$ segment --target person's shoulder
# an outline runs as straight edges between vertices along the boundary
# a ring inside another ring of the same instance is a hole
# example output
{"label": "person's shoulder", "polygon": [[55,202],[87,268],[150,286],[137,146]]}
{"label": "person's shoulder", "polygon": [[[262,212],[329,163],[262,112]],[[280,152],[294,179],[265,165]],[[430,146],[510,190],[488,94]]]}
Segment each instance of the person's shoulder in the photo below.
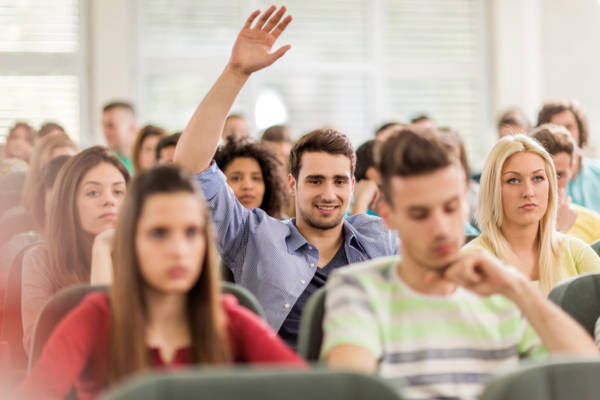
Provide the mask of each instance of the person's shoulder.
{"label": "person's shoulder", "polygon": [[360,280],[388,280],[390,276],[389,272],[395,268],[400,261],[400,256],[388,256],[384,257],[380,257],[355,264],[351,264],[346,267],[336,269],[332,274],[332,278],[345,280],[346,279],[352,278]]}
{"label": "person's shoulder", "polygon": [[368,230],[378,229],[383,226],[383,219],[379,216],[364,214],[356,214],[345,218],[347,222],[360,232]]}
{"label": "person's shoulder", "polygon": [[46,245],[41,243],[38,243],[31,246],[24,251],[22,261],[24,270],[34,270],[39,271],[48,269],[49,264],[49,260],[48,249]]}
{"label": "person's shoulder", "polygon": [[485,238],[481,234],[464,245],[463,246],[460,251],[461,254],[465,254],[473,252],[485,250],[486,251],[490,251],[490,247],[489,247]]}
{"label": "person's shoulder", "polygon": [[579,205],[574,204],[575,209],[577,214],[581,219],[587,223],[591,222],[592,221],[595,223],[599,223],[600,225],[600,214],[599,214],[593,210],[590,209]]}
{"label": "person's shoulder", "polygon": [[582,169],[586,172],[590,172],[596,175],[600,175],[600,162],[594,159],[589,158],[587,157],[583,157],[582,160]]}
{"label": "person's shoulder", "polygon": [[85,296],[80,304],[85,308],[92,308],[107,314],[109,313],[109,298],[107,293],[102,290],[97,290]]}
{"label": "person's shoulder", "polygon": [[580,239],[571,235],[559,233],[557,231],[557,234],[561,251],[579,252],[583,250],[591,249],[590,246]]}

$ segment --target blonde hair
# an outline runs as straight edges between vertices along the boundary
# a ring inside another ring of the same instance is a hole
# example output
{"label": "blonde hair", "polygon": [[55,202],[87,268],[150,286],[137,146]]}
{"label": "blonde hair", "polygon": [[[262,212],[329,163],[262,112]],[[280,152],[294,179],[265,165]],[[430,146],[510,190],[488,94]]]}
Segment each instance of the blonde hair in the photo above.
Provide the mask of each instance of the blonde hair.
{"label": "blonde hair", "polygon": [[539,223],[538,236],[538,268],[540,287],[544,293],[548,293],[554,284],[560,280],[557,270],[554,266],[559,259],[559,243],[560,237],[556,230],[557,196],[557,180],[554,165],[550,156],[542,146],[534,140],[522,134],[504,137],[497,142],[488,155],[481,175],[480,190],[476,219],[481,232],[481,238],[487,247],[501,260],[512,265],[519,265],[519,261],[503,234],[501,229],[504,221],[501,172],[506,161],[515,154],[524,152],[536,154],[543,159],[545,166],[545,171],[549,185],[548,202],[546,212]]}

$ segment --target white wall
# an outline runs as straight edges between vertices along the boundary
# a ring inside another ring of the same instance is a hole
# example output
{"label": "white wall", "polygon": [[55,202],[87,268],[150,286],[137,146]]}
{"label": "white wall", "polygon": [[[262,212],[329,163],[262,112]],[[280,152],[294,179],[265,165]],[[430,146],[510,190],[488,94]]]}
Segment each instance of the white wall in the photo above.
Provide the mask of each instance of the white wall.
{"label": "white wall", "polygon": [[544,99],[569,98],[575,98],[581,102],[589,117],[590,129],[590,146],[589,153],[600,155],[600,122],[600,48],[599,44],[600,36],[600,2],[596,0],[543,0],[542,14],[543,50],[543,65],[544,71],[542,95]]}

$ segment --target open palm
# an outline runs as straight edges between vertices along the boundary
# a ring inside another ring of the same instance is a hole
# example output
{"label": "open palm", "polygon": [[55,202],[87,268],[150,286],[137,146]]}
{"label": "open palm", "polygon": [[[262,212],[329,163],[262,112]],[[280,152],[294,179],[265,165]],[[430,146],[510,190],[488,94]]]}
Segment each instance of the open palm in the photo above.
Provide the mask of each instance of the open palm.
{"label": "open palm", "polygon": [[283,19],[286,9],[283,5],[273,16],[276,7],[272,6],[263,13],[253,26],[251,26],[260,13],[260,11],[256,11],[251,14],[239,34],[234,44],[229,64],[233,69],[244,74],[250,74],[272,64],[289,50],[291,46],[287,45],[282,47],[271,53],[272,46],[293,18],[289,15]]}

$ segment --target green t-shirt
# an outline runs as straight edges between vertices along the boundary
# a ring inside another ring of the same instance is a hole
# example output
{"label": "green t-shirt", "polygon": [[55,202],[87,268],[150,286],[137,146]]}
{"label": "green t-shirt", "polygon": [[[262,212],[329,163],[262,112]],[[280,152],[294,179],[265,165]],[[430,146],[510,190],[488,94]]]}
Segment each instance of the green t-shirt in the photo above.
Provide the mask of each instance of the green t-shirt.
{"label": "green t-shirt", "polygon": [[413,290],[400,279],[396,271],[400,258],[396,256],[380,258],[339,270],[331,275],[327,284],[324,324],[324,340],[321,352],[322,358],[335,346],[345,344],[357,345],[365,348],[379,361],[378,375],[400,382],[402,394],[407,398],[418,399],[448,397],[474,400],[482,391],[487,378],[498,369],[515,366],[522,357],[544,355],[545,351],[540,340],[514,303],[502,296],[496,295],[484,298],[459,287],[451,296],[424,295]]}
{"label": "green t-shirt", "polygon": [[128,157],[115,151],[114,153],[125,166],[127,169],[130,175],[133,176],[134,172],[133,169],[132,160]]}

